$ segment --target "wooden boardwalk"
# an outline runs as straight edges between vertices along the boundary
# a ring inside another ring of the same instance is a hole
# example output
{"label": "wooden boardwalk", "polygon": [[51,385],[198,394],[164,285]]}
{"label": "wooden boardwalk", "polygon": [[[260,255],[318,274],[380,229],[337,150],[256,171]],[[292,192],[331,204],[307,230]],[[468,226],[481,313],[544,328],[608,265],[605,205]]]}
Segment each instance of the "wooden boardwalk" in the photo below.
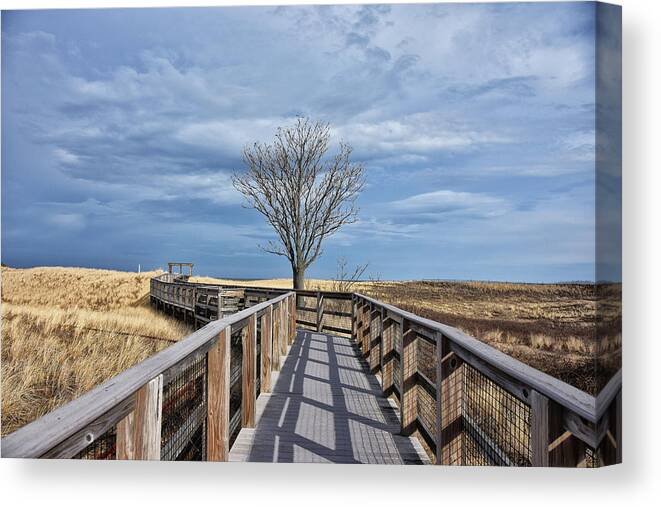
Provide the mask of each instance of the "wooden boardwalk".
{"label": "wooden boardwalk", "polygon": [[300,329],[274,385],[273,392],[261,394],[257,402],[257,427],[242,429],[230,452],[230,461],[271,462],[370,463],[379,464],[429,464],[429,459],[418,440],[399,435],[400,427],[398,410],[395,404],[383,396],[380,384],[349,339]]}

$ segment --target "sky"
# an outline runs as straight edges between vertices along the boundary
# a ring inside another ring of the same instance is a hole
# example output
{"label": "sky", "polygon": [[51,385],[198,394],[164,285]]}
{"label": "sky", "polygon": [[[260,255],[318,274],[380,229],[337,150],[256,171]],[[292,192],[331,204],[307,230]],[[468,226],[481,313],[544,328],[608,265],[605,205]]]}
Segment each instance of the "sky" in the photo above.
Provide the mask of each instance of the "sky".
{"label": "sky", "polygon": [[306,272],[309,277],[334,277],[338,258],[345,257],[350,265],[370,263],[366,274],[379,279],[480,279],[537,282],[595,279],[595,6],[589,3],[534,4],[463,4],[134,9],[2,12],[2,262],[11,266],[60,265],[132,270],[164,267],[168,261],[194,262],[199,274],[251,278],[292,275],[287,261],[257,248],[275,236],[258,213],[248,208],[231,184],[231,174],[245,170],[241,155],[244,145],[273,139],[276,127],[290,125],[299,115],[331,123],[333,148],[341,139],[353,147],[353,160],[365,165],[366,188],[359,197],[359,219],[327,240],[322,257]]}

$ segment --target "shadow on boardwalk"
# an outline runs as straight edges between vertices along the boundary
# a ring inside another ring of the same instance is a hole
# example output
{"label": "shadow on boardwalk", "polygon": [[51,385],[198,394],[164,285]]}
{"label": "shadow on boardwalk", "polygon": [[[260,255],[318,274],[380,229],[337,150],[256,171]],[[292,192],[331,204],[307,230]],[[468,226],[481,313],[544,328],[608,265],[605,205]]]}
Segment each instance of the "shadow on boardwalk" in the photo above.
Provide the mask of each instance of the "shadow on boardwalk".
{"label": "shadow on boardwalk", "polygon": [[231,450],[230,461],[273,462],[379,463],[384,464],[425,464],[430,463],[420,443],[415,439],[399,435],[400,427],[396,408],[383,396],[379,382],[369,371],[350,339],[315,332],[300,330],[278,377],[272,393],[261,395],[257,403],[258,421],[256,428],[242,430]]}

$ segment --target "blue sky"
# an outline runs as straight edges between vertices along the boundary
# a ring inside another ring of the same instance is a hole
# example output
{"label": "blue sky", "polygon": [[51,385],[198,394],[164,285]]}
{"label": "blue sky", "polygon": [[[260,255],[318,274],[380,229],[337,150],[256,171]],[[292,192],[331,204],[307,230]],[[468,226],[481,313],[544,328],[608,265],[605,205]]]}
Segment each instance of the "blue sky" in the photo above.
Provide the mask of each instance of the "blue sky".
{"label": "blue sky", "polygon": [[384,279],[447,278],[529,281],[593,280],[595,272],[595,6],[587,3],[547,4],[462,4],[41,11],[3,12],[2,25],[2,261],[12,266],[67,265],[129,269],[162,267],[169,260],[193,261],[201,273],[241,277],[290,276],[288,262],[257,249],[273,235],[256,211],[242,208],[242,199],[231,186],[231,172],[243,170],[240,154],[245,143],[271,139],[276,128],[302,115],[331,122],[335,142],[342,139],[354,147],[354,157],[365,164],[367,186],[360,198],[360,220],[332,237],[308,276],[333,277],[337,258],[344,255],[351,264],[370,262],[369,272]]}

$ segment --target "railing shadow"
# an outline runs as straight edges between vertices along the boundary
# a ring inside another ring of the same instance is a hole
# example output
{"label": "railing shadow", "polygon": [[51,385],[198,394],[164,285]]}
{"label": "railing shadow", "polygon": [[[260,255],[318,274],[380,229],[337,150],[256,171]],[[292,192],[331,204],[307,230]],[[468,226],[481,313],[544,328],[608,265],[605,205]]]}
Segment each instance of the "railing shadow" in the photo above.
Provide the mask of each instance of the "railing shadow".
{"label": "railing shadow", "polygon": [[[249,444],[248,461],[287,462],[371,463],[416,464],[422,463],[417,451],[408,437],[398,435],[400,427],[397,413],[382,394],[380,384],[349,339],[300,330],[293,344]],[[248,445],[239,438],[236,445]]]}

